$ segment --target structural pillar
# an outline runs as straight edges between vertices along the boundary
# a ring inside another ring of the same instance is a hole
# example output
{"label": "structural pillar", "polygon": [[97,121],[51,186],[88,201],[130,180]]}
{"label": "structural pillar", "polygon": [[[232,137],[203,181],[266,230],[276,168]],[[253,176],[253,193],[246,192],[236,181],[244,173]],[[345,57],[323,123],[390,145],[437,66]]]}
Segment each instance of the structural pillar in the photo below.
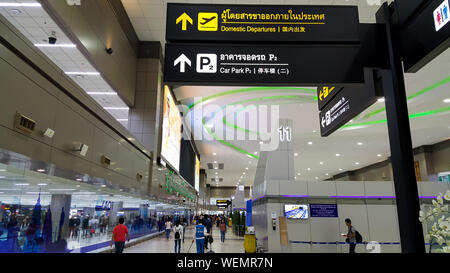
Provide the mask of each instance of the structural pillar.
{"label": "structural pillar", "polygon": [[[52,213],[52,242],[56,241],[61,235],[61,239],[66,239],[68,234],[68,222],[70,214],[71,202],[71,195],[59,194],[55,195],[55,194],[51,196],[50,208]],[[62,215],[64,219],[61,227],[60,224]]]}
{"label": "structural pillar", "polygon": [[110,210],[109,221],[109,229],[111,229],[112,230],[118,223],[119,218],[118,220],[117,214],[118,212],[123,210],[123,202],[122,201],[118,202],[114,202]]}

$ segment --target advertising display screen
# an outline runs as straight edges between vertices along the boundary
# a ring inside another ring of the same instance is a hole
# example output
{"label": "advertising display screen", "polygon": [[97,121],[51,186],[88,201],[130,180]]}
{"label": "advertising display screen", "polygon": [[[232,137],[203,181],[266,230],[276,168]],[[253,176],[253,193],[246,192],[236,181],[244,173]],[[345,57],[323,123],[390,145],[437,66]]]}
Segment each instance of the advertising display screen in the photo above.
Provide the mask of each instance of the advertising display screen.
{"label": "advertising display screen", "polygon": [[309,215],[308,214],[308,205],[302,205],[294,204],[296,205],[285,204],[284,207],[285,217],[288,219],[308,219]]}
{"label": "advertising display screen", "polygon": [[177,171],[179,170],[181,137],[181,116],[176,106],[173,98],[170,91],[167,86],[165,86],[164,93],[163,111],[162,132],[162,140],[161,155],[164,161]]}
{"label": "advertising display screen", "polygon": [[195,187],[194,187],[197,192],[199,192],[199,188],[200,174],[200,162],[197,156],[195,156]]}

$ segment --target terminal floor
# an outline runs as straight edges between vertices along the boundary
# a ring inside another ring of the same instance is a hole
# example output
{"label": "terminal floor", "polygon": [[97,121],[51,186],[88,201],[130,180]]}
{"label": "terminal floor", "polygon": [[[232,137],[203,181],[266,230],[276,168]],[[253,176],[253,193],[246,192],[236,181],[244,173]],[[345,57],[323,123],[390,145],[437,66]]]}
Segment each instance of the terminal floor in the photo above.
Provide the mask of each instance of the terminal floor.
{"label": "terminal floor", "polygon": [[[174,235],[172,231],[169,240],[167,240],[165,234],[128,248],[124,249],[124,253],[174,253]],[[208,244],[209,249],[205,250],[206,253],[212,249],[215,253],[244,253],[244,248],[243,244],[244,242],[243,237],[238,237],[234,235],[231,229],[227,230],[226,237],[224,244],[220,240],[220,232],[217,228],[213,228],[213,237],[214,241],[212,245]],[[181,247],[181,253],[187,253],[191,245],[194,233],[193,227],[186,228],[185,242]],[[195,242],[191,246],[189,253],[196,253],[196,247]]]}

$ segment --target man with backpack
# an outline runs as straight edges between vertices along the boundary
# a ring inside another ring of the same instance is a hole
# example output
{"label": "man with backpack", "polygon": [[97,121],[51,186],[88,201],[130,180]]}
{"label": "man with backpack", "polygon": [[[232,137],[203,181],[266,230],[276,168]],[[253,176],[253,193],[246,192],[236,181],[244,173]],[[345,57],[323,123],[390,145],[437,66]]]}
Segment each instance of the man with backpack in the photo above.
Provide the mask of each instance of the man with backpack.
{"label": "man with backpack", "polygon": [[362,237],[360,234],[352,225],[351,219],[347,218],[348,219],[345,219],[346,226],[348,227],[348,231],[346,235],[345,234],[342,236],[347,237],[345,242],[349,243],[349,253],[355,253],[356,244],[362,242]]}
{"label": "man with backpack", "polygon": [[183,235],[183,227],[180,223],[180,220],[177,220],[174,229],[175,248],[175,253],[180,253],[181,247],[181,242]]}

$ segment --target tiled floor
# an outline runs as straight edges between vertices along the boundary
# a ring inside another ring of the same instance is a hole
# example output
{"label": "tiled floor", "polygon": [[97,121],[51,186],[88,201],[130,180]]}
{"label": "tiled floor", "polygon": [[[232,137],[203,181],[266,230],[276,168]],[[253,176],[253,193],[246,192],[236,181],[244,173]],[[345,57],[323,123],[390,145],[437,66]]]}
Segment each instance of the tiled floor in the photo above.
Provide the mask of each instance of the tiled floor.
{"label": "tiled floor", "polygon": [[[145,242],[126,249],[125,248],[124,253],[174,253],[174,236],[172,232],[168,241],[164,235]],[[212,250],[216,253],[244,253],[244,249],[243,244],[244,242],[243,237],[237,237],[233,235],[231,229],[227,231],[225,243],[220,242],[220,232],[217,228],[213,228],[213,237],[214,241],[212,246]],[[194,233],[193,227],[191,227],[186,229],[185,242],[181,247],[181,253],[187,253],[191,245]],[[196,247],[195,242],[191,246],[189,253],[196,253]],[[211,248],[209,245],[209,250],[205,250],[207,253]]]}

